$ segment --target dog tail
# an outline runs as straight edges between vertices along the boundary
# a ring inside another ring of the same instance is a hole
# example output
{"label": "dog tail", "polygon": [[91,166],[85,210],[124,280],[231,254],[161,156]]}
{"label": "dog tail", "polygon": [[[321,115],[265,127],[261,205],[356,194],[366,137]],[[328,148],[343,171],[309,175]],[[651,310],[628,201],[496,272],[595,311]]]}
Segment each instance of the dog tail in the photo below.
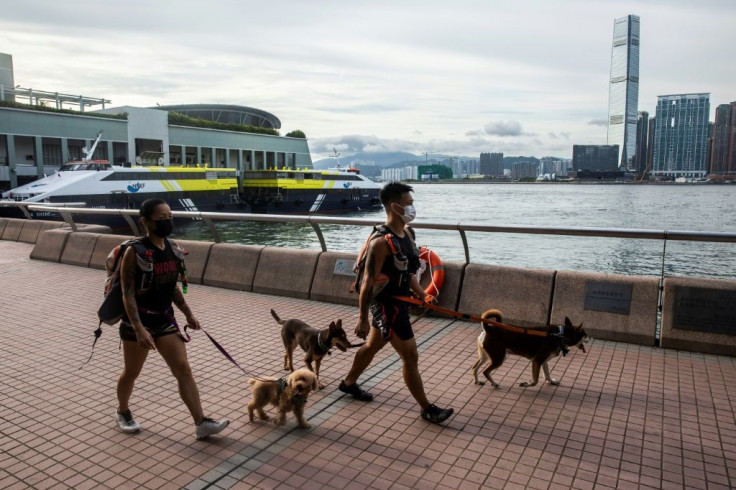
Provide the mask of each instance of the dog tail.
{"label": "dog tail", "polygon": [[256,379],[252,378],[249,378],[248,381],[250,384],[254,384],[256,383]]}
{"label": "dog tail", "polygon": [[272,315],[279,324],[283,324],[284,323],[272,308],[270,311]]}
{"label": "dog tail", "polygon": [[[489,319],[501,323],[503,320],[502,314],[499,310],[495,309],[489,309],[482,313],[481,317],[484,319]],[[491,326],[487,324],[483,324],[484,331]]]}

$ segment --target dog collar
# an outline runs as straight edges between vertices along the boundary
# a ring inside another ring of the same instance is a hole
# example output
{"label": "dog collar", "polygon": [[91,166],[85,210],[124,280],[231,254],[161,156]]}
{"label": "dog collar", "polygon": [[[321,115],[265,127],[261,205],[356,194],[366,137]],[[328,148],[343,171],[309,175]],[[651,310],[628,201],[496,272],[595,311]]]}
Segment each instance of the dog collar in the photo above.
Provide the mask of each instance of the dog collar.
{"label": "dog collar", "polygon": [[559,333],[561,345],[561,350],[563,354],[563,357],[565,357],[569,351],[568,347],[566,346],[565,341],[564,330],[565,332],[564,326],[558,326]]}
{"label": "dog collar", "polygon": [[331,352],[329,347],[324,345],[322,341],[321,340],[321,332],[322,331],[318,332],[318,346],[323,350],[329,355],[331,355]]}

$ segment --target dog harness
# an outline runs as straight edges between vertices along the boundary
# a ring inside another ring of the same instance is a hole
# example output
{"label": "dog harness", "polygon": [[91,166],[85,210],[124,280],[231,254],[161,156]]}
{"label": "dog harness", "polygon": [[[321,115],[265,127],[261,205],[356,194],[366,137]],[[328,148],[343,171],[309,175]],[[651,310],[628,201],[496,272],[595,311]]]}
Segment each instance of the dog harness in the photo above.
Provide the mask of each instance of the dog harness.
{"label": "dog harness", "polygon": [[[307,396],[301,396],[296,394],[291,397],[291,402],[296,406],[304,406],[307,400]],[[280,396],[281,394],[288,385],[286,378],[282,377],[277,380],[278,383],[277,396]]]}

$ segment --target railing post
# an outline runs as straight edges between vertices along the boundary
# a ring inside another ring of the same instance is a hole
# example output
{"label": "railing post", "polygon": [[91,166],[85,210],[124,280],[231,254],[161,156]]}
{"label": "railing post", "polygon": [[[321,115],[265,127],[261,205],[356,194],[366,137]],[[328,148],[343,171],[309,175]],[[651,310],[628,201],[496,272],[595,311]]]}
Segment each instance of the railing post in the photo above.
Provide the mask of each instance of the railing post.
{"label": "railing post", "polygon": [[60,210],[59,213],[70,226],[73,232],[77,232],[78,230],[77,226],[73,219],[72,220],[71,212],[64,210]]}
{"label": "railing post", "polygon": [[122,215],[131,229],[133,237],[134,236],[138,236],[138,228],[131,216],[127,214]]}
{"label": "railing post", "polygon": [[27,219],[32,219],[32,217],[30,213],[27,208],[27,205],[22,205],[20,206],[19,206],[21,210]]}
{"label": "railing post", "polygon": [[458,229],[458,230],[460,234],[463,246],[465,257],[465,263],[466,265],[470,263],[469,254],[469,249],[466,235],[464,230],[462,229]]}
{"label": "railing post", "polygon": [[205,216],[201,217],[207,226],[214,239],[215,243],[221,243],[221,240],[218,232],[213,222],[209,217]]}
{"label": "railing post", "polygon": [[315,232],[316,233],[320,243],[322,251],[325,252],[327,251],[326,243],[324,239],[323,235],[319,226],[317,223],[310,220],[310,223]]}

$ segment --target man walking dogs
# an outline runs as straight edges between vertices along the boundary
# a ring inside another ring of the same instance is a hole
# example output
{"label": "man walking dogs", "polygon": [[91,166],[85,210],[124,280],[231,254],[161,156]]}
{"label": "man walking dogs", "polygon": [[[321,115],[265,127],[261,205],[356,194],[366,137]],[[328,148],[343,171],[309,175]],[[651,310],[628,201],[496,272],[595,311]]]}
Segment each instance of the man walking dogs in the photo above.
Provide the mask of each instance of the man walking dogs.
{"label": "man walking dogs", "polygon": [[[392,298],[396,296],[414,294],[422,300],[432,299],[422,290],[415,274],[419,267],[419,254],[414,241],[414,231],[406,225],[414,219],[416,214],[413,206],[412,187],[398,182],[390,182],[381,189],[379,196],[387,215],[385,224],[367,245],[365,264],[359,291],[359,318],[355,331],[357,336],[368,341],[357,352],[351,369],[339,387],[341,391],[363,401],[372,401],[373,395],[361,389],[357,382],[360,375],[367,369],[377,352],[390,342],[402,359],[404,380],[412,395],[420,406],[422,419],[439,424],[452,416],[453,408],[441,409],[427,400],[418,366],[418,351],[411,325],[408,304]],[[369,323],[369,310],[372,316],[372,329]]]}

